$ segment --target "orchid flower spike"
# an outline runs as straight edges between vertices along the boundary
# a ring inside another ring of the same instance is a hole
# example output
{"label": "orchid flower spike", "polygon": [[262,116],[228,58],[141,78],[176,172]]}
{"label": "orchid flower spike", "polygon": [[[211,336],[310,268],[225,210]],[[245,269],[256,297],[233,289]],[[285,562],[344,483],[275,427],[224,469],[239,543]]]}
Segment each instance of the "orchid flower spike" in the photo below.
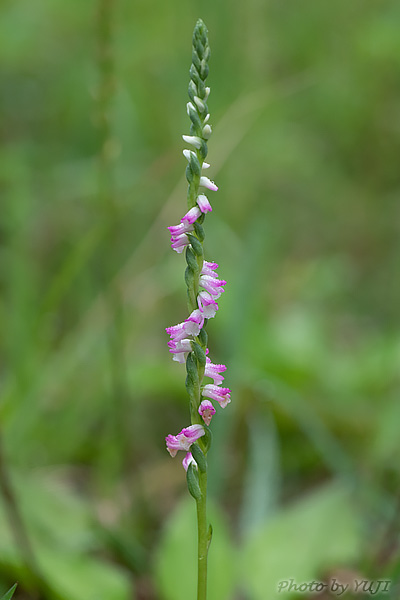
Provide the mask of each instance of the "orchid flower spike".
{"label": "orchid flower spike", "polygon": [[[209,140],[212,135],[208,105],[210,90],[206,85],[210,52],[206,26],[198,19],[193,36],[192,61],[188,91],[189,99],[186,108],[191,124],[189,133],[182,136],[187,147],[182,151],[186,161],[186,177],[188,184],[186,212],[181,216],[178,224],[168,227],[171,237],[171,248],[179,254],[184,252],[186,263],[185,278],[190,316],[165,330],[169,336],[168,349],[174,361],[186,366],[185,386],[188,394],[191,425],[183,429],[176,435],[169,434],[165,439],[168,453],[173,457],[181,450],[186,453],[182,463],[186,472],[189,491],[198,504],[198,532],[199,556],[209,544],[209,531],[206,519],[207,457],[211,442],[210,424],[216,412],[215,401],[224,409],[231,400],[229,388],[221,386],[226,368],[224,364],[214,364],[208,356],[208,336],[206,329],[208,320],[215,317],[219,308],[217,301],[223,293],[226,282],[217,275],[218,263],[205,260],[203,247],[205,238],[204,223],[213,209],[203,190],[217,191],[218,187],[211,179],[202,174],[211,165],[206,161]],[[204,377],[211,379],[213,383],[203,383]],[[205,594],[197,599],[205,600]],[[206,589],[203,580],[202,591]],[[208,556],[201,555],[203,560]]]}

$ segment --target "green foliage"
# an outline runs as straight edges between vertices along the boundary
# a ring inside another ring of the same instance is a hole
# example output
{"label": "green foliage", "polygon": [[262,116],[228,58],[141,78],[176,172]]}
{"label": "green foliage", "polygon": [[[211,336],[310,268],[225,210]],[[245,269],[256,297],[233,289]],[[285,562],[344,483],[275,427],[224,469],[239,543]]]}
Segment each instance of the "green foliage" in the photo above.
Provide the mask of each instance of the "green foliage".
{"label": "green foliage", "polygon": [[14,585],[7,593],[2,596],[1,600],[11,600],[11,598],[12,598],[17,586],[17,584],[14,584]]}
{"label": "green foliage", "polygon": [[[102,560],[90,555],[100,547],[91,525],[90,506],[72,493],[63,482],[52,478],[25,475],[19,479],[17,487],[21,510],[28,527],[28,531],[42,572],[51,588],[58,591],[61,597],[77,600],[85,599],[123,600],[131,597],[127,574]],[[24,568],[23,559],[15,542],[7,518],[0,504],[0,527],[2,534],[0,541],[0,552],[2,569],[14,573],[18,579],[24,580]]]}
{"label": "green foliage", "polygon": [[311,581],[323,576],[332,565],[348,567],[357,559],[360,550],[361,534],[355,508],[352,503],[348,491],[337,486],[331,486],[318,491],[288,507],[257,530],[247,542],[243,551],[242,576],[254,600],[263,600],[267,597],[273,599],[288,595],[283,591],[279,593],[277,587],[278,583],[291,578],[300,583]]}

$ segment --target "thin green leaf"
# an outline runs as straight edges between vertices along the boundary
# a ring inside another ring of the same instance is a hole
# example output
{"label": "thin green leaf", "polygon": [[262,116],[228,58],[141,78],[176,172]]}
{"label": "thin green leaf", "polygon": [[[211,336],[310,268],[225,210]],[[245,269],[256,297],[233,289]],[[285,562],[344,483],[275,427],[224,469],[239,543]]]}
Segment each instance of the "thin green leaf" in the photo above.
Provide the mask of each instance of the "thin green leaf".
{"label": "thin green leaf", "polygon": [[2,596],[1,600],[11,600],[11,598],[12,598],[17,586],[17,584],[18,583],[14,584],[6,594]]}

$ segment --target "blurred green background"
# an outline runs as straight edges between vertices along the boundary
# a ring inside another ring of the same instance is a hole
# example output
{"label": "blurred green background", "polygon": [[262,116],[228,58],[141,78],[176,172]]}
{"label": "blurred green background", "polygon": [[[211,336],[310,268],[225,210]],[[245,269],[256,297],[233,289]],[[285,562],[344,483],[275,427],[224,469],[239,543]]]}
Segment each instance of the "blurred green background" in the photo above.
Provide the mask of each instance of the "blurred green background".
{"label": "blurred green background", "polygon": [[[229,366],[225,382],[232,390],[232,404],[213,419],[214,444],[210,454],[210,512],[215,534],[210,551],[210,600],[269,600],[291,596],[277,593],[279,580],[338,582],[391,579],[391,591],[374,597],[399,598],[399,438],[400,174],[400,4],[395,0],[296,0],[269,0],[181,2],[110,0],[99,29],[99,8],[105,0],[2,0],[0,11],[1,126],[0,171],[1,204],[0,309],[1,406],[0,595],[19,580],[17,600],[182,600],[195,597],[195,506],[187,491],[181,461],[168,456],[163,438],[189,424],[183,367],[171,361],[164,328],[186,318],[184,259],[170,250],[167,226],[179,222],[186,205],[182,134],[190,131],[185,109],[193,25],[200,15],[208,25],[211,48],[209,104],[214,133],[209,145],[210,174],[221,190],[211,198],[214,209],[206,221],[206,258],[218,261],[220,275],[228,281],[218,315],[208,325],[210,357]],[[110,19],[114,23],[110,49],[106,44]],[[110,110],[109,132],[101,114]]]}

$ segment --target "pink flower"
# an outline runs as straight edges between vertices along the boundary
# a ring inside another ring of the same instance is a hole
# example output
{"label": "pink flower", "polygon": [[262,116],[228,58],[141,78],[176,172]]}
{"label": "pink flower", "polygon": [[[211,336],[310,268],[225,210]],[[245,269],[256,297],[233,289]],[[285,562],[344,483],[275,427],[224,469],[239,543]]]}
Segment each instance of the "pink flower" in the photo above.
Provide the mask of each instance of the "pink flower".
{"label": "pink flower", "polygon": [[200,284],[206,291],[210,293],[215,300],[219,298],[224,291],[223,286],[226,285],[226,281],[220,280],[216,277],[208,275],[201,275],[199,279]]}
{"label": "pink flower", "polygon": [[192,227],[187,223],[185,223],[181,222],[181,223],[175,226],[169,226],[168,229],[170,232],[172,237],[175,237],[187,232],[192,231],[193,231],[193,227]]}
{"label": "pink flower", "polygon": [[201,214],[201,209],[200,211],[199,207],[195,206],[188,211],[181,220],[182,223],[187,223],[192,224],[199,218]]}
{"label": "pink flower", "polygon": [[176,236],[174,235],[171,236],[171,245],[172,249],[176,251],[178,253],[182,253],[185,247],[189,246],[189,240],[185,232],[181,234]]}
{"label": "pink flower", "polygon": [[205,291],[201,291],[198,295],[197,300],[200,311],[203,313],[204,317],[208,319],[214,317],[218,309],[218,305],[210,293]]}
{"label": "pink flower", "polygon": [[171,339],[171,341],[177,342],[182,340],[187,336],[186,332],[184,328],[184,323],[180,323],[176,325],[166,328],[166,332],[170,335]]}
{"label": "pink flower", "polygon": [[199,185],[205,187],[210,190],[212,191],[216,191],[219,189],[218,188],[214,182],[213,182],[208,178],[204,176],[201,176],[200,179]]}
{"label": "pink flower", "polygon": [[183,450],[188,451],[190,447],[194,442],[205,434],[204,427],[198,424],[195,424],[183,429],[180,433],[175,436],[170,434],[165,438],[168,451],[173,458],[179,450]]}
{"label": "pink flower", "polygon": [[188,452],[182,462],[183,468],[184,466],[185,471],[187,471],[190,464],[193,463],[196,467],[197,469],[197,464],[192,455],[191,452]]}
{"label": "pink flower", "polygon": [[182,339],[176,340],[172,339],[172,340],[168,342],[169,352],[174,353],[173,360],[183,364],[186,360],[188,353],[192,351],[191,343],[191,339]]}
{"label": "pink flower", "polygon": [[[170,340],[168,344],[170,351],[175,354],[174,360],[181,362],[185,362],[187,355],[187,353],[191,351],[190,339],[186,336],[198,336],[204,324],[204,315],[199,309],[195,309],[185,321],[185,322],[166,328],[166,332],[170,335]],[[177,358],[176,354],[182,354],[182,357]]]}
{"label": "pink flower", "polygon": [[199,281],[201,286],[205,288],[206,291],[210,293],[214,300],[218,299],[221,295],[224,290],[222,288],[227,282],[219,279],[215,271],[218,267],[218,264],[214,262],[204,261]]}
{"label": "pink flower", "polygon": [[215,408],[209,400],[203,400],[200,405],[198,411],[207,426],[209,426],[211,421],[212,417],[216,412]]}
{"label": "pink flower", "polygon": [[225,378],[219,373],[226,371],[227,367],[222,364],[213,364],[210,359],[206,356],[205,376],[212,378],[214,380],[214,384],[217,385],[221,383]]}
{"label": "pink flower", "polygon": [[216,273],[214,271],[218,268],[218,264],[214,262],[206,261],[204,259],[201,274],[204,274],[209,275],[213,277],[217,277]]}
{"label": "pink flower", "polygon": [[197,203],[202,213],[211,212],[212,208],[210,203],[208,199],[204,194],[200,194],[197,198]]}
{"label": "pink flower", "polygon": [[202,395],[206,397],[210,398],[219,402],[220,405],[223,409],[230,401],[230,388],[224,388],[214,384],[208,384],[204,386],[202,391]]}
{"label": "pink flower", "polygon": [[185,321],[184,328],[187,334],[195,336],[199,335],[200,330],[203,326],[204,322],[204,316],[200,310],[196,308]]}

